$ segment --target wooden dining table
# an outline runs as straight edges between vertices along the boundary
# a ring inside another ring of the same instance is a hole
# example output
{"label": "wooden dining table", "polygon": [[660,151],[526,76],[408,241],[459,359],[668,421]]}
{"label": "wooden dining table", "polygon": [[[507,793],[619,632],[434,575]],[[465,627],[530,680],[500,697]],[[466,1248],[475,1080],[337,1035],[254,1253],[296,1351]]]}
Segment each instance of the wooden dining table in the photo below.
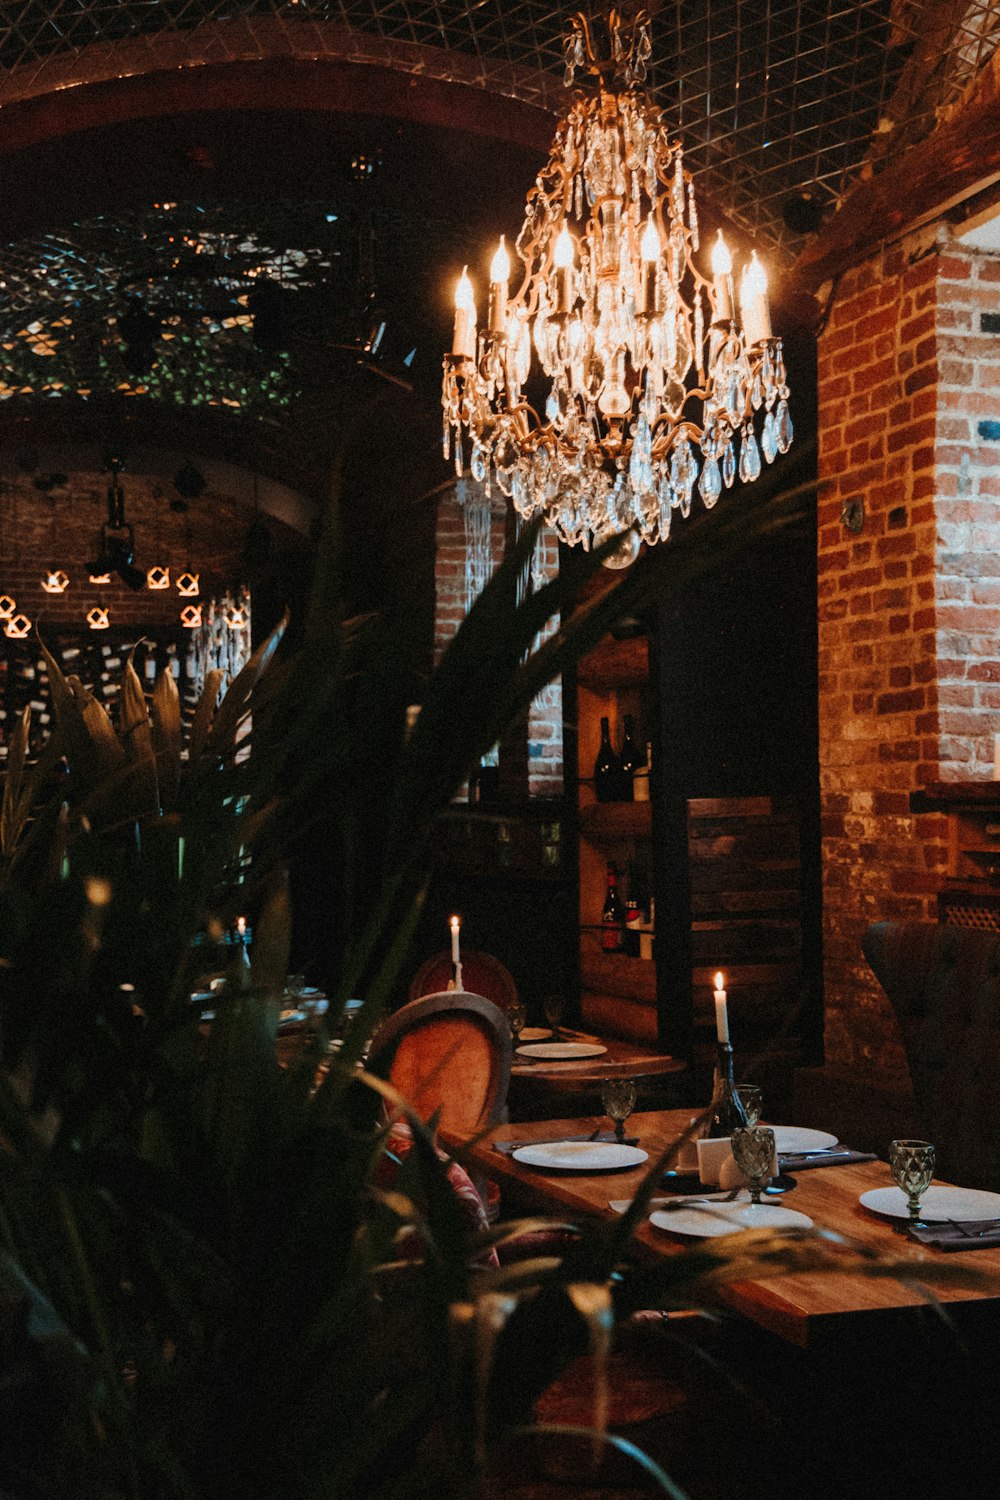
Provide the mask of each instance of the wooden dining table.
{"label": "wooden dining table", "polygon": [[[792,1344],[808,1350],[845,1334],[879,1336],[935,1298],[950,1314],[981,1319],[1000,1315],[1000,1249],[976,1249],[955,1254],[921,1246],[900,1232],[900,1223],[868,1211],[858,1200],[867,1189],[891,1185],[889,1166],[880,1160],[802,1170],[792,1190],[773,1201],[805,1213],[819,1230],[831,1231],[840,1239],[829,1242],[837,1250],[841,1241],[897,1262],[898,1274],[875,1277],[855,1269],[814,1269],[761,1276],[717,1286],[717,1296],[732,1310]],[[444,1141],[465,1163],[500,1184],[505,1209],[540,1211],[583,1222],[614,1217],[609,1200],[632,1199],[653,1161],[684,1133],[691,1120],[691,1109],[636,1113],[628,1120],[627,1131],[649,1155],[649,1161],[631,1169],[609,1172],[550,1171],[529,1166],[494,1148],[494,1141],[530,1144],[584,1136],[610,1123],[597,1115],[500,1125],[474,1142]],[[708,1242],[670,1233],[651,1224],[647,1218],[637,1229],[634,1246],[638,1258],[670,1256]],[[946,1280],[956,1270],[980,1273],[980,1284],[958,1286]]]}

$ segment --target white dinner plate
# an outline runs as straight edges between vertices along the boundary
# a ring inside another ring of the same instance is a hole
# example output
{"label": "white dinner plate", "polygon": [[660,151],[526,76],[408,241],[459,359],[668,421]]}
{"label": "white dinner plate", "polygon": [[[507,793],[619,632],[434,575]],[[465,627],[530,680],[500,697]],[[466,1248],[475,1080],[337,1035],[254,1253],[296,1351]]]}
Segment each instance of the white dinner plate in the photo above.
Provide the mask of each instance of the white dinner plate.
{"label": "white dinner plate", "polygon": [[648,1160],[648,1153],[634,1146],[583,1141],[567,1141],[524,1146],[511,1153],[514,1160],[526,1165],[553,1170],[581,1171],[586,1172],[620,1170],[636,1166]]}
{"label": "white dinner plate", "polygon": [[812,1227],[813,1220],[801,1212],[775,1204],[721,1203],[700,1207],[680,1208],[670,1211],[657,1210],[650,1215],[650,1222],[659,1229],[678,1235],[710,1238],[727,1236],[749,1229],[766,1229],[805,1228]]}
{"label": "white dinner plate", "polygon": [[[937,1222],[1000,1219],[1000,1194],[945,1185],[932,1186],[922,1196],[920,1202],[920,1220]],[[860,1204],[874,1212],[898,1219],[908,1219],[906,1195],[896,1185],[866,1191],[859,1197]]]}
{"label": "white dinner plate", "polygon": [[530,1045],[519,1045],[515,1051],[521,1055],[543,1060],[569,1060],[595,1057],[606,1053],[608,1049],[605,1045],[579,1042],[547,1042]]}
{"label": "white dinner plate", "polygon": [[527,1043],[538,1042],[551,1038],[552,1033],[550,1028],[542,1027],[523,1027],[519,1035],[520,1041]]}
{"label": "white dinner plate", "polygon": [[776,1151],[780,1154],[793,1154],[804,1152],[821,1150],[838,1145],[837,1137],[830,1133],[810,1128],[776,1125],[770,1127],[774,1130]]}

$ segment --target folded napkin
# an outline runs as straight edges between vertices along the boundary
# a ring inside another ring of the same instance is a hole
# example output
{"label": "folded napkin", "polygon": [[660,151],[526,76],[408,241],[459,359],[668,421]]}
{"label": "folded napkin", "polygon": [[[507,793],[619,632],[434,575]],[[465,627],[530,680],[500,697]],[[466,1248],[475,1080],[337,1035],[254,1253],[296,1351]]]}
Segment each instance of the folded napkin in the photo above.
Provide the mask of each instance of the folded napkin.
{"label": "folded napkin", "polygon": [[638,1137],[626,1136],[622,1142],[618,1142],[612,1131],[598,1134],[575,1134],[565,1135],[555,1139],[543,1141],[529,1141],[521,1140],[505,1141],[495,1140],[492,1144],[494,1150],[504,1154],[510,1155],[517,1150],[527,1146],[551,1146],[575,1142],[638,1145]]}
{"label": "folded napkin", "polygon": [[1000,1220],[948,1222],[908,1228],[910,1237],[924,1245],[945,1251],[961,1251],[1000,1247]]}
{"label": "folded napkin", "polygon": [[817,1168],[837,1166],[877,1160],[875,1153],[866,1153],[847,1148],[832,1148],[828,1153],[818,1154],[779,1153],[779,1164],[782,1171],[795,1172]]}

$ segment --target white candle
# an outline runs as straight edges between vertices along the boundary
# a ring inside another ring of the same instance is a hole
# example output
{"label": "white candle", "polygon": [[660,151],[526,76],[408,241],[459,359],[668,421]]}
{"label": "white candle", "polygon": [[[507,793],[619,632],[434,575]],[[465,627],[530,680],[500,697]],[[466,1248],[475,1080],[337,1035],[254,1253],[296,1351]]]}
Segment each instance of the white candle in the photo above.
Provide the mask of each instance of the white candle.
{"label": "white candle", "polygon": [[715,322],[731,322],[733,315],[732,274],[732,257],[719,229],[716,243],[712,250],[711,261],[713,273],[715,298]]}
{"label": "white candle", "polygon": [[715,974],[715,988],[714,999],[715,1003],[717,1039],[719,1043],[729,1043],[729,1031],[727,1005],[727,995],[724,986],[724,974],[720,971]]}
{"label": "white candle", "polygon": [[740,298],[745,341],[748,346],[760,344],[771,337],[771,326],[766,292],[767,288],[766,275],[754,252],[742,276]]}
{"label": "white candle", "polygon": [[489,330],[494,333],[505,333],[506,323],[510,263],[503,234],[501,235],[498,249],[493,258],[490,269]]}
{"label": "white candle", "polygon": [[460,962],[459,934],[460,932],[460,920],[459,916],[455,915],[450,918],[451,944],[451,959],[453,964],[457,966]]}
{"label": "white candle", "polygon": [[456,287],[455,298],[455,314],[452,351],[455,356],[467,359],[475,359],[476,331],[476,314],[472,286],[467,274],[466,265]]}
{"label": "white candle", "polygon": [[555,286],[554,309],[557,314],[569,313],[573,300],[573,289],[574,241],[565,223],[555,241],[553,252],[553,264],[555,268]]}
{"label": "white candle", "polygon": [[643,264],[640,293],[640,305],[636,310],[641,314],[654,314],[658,312],[658,265],[661,248],[661,241],[651,212],[639,245]]}

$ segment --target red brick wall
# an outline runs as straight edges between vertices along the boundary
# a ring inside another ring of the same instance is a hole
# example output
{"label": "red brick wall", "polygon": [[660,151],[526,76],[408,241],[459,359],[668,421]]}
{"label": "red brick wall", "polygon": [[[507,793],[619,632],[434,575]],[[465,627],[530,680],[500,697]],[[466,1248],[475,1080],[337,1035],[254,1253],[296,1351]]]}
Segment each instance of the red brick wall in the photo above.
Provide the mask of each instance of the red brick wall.
{"label": "red brick wall", "polygon": [[[171,568],[171,589],[131,591],[114,574],[109,585],[94,586],[89,581],[84,564],[95,556],[101,523],[107,520],[107,475],[74,473],[54,497],[38,490],[31,475],[4,479],[0,485],[0,591],[16,598],[19,609],[44,630],[45,623],[85,627],[85,614],[94,603],[108,608],[110,627],[151,629],[177,625],[180,609],[186,602],[177,593],[173,577],[190,567],[199,574],[203,597],[219,594],[237,578],[246,529],[251,517],[245,505],[207,490],[184,515],[173,513],[155,480],[140,475],[124,475],[125,517],[135,530],[136,566],[144,570],[158,563]],[[71,579],[63,594],[47,594],[41,587],[41,575],[50,566],[61,568]]]}
{"label": "red brick wall", "polygon": [[[467,598],[466,569],[466,537],[464,511],[454,488],[443,493],[439,502],[436,528],[434,657],[438,660],[465,615]],[[561,797],[563,789],[562,705],[560,684],[555,682],[531,704],[524,730],[527,742],[520,750],[526,757],[528,795],[540,797]],[[493,565],[498,565],[504,555],[508,505],[501,494],[494,492],[492,499],[491,550]],[[553,577],[558,569],[558,548],[554,533],[544,532],[541,540],[544,576]],[[471,489],[472,480],[464,482]]]}
{"label": "red brick wall", "polygon": [[[906,1077],[902,1049],[888,1007],[859,950],[863,930],[873,920],[896,917],[934,918],[937,884],[945,862],[945,819],[909,815],[909,792],[931,780],[989,776],[992,769],[992,734],[1000,719],[1000,442],[985,441],[980,424],[1000,415],[994,384],[1000,369],[1000,337],[981,334],[978,313],[1000,303],[1000,262],[940,249],[924,235],[885,250],[876,260],[848,273],[836,288],[829,320],[819,342],[819,470],[819,586],[820,754],[823,813],[826,1064],[890,1079]],[[855,535],[841,523],[842,504],[858,496],[865,502],[864,528]]]}

